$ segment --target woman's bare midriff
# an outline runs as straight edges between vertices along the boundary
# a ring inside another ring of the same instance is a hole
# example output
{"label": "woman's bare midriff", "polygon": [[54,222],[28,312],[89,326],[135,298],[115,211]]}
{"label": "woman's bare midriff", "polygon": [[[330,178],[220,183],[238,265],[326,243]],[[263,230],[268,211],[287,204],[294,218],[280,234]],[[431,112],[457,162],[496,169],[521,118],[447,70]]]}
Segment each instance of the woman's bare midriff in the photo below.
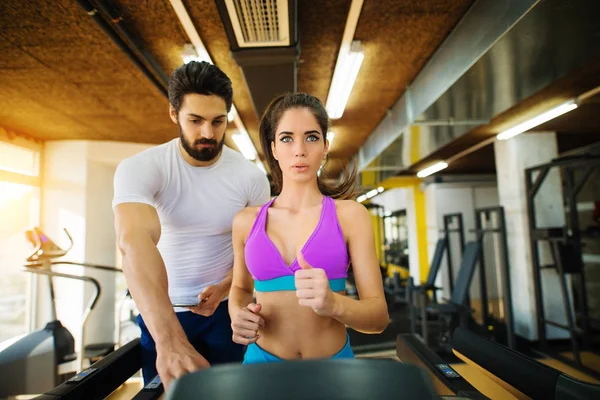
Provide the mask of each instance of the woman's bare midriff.
{"label": "woman's bare midriff", "polygon": [[318,316],[311,308],[299,305],[295,291],[283,292],[256,292],[256,302],[262,306],[260,314],[265,322],[265,326],[257,331],[261,336],[256,343],[264,350],[282,359],[298,359],[329,358],[339,352],[346,345],[347,337],[345,325],[330,317]]}

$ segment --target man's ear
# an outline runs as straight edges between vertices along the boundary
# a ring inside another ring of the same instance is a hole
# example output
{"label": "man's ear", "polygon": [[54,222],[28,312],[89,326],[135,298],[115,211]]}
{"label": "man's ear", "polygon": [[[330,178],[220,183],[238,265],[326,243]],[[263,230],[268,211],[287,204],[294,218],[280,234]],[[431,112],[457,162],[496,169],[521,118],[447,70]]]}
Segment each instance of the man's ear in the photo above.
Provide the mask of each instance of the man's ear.
{"label": "man's ear", "polygon": [[169,114],[172,121],[176,124],[178,123],[177,117],[177,113],[174,107],[170,104],[169,107]]}

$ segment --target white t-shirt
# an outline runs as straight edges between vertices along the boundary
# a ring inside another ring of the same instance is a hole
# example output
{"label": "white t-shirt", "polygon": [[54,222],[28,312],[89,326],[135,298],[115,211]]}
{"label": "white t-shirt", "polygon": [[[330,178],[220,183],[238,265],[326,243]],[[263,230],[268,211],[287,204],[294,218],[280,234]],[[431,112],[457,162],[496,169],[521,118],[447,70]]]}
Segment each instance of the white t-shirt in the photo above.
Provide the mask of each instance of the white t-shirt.
{"label": "white t-shirt", "polygon": [[[157,210],[161,225],[161,235],[157,247],[165,263],[168,279],[169,295],[172,303],[197,303],[197,297],[206,286],[219,283],[233,267],[232,228],[233,216],[247,206],[261,206],[270,200],[270,185],[263,171],[232,149],[224,146],[220,157],[213,165],[206,167],[193,167],[184,160],[179,148],[179,137],[166,143],[144,151],[122,161],[117,168],[114,179],[114,192],[113,207],[118,204],[132,202],[149,204]],[[176,307],[176,311],[187,311]]]}

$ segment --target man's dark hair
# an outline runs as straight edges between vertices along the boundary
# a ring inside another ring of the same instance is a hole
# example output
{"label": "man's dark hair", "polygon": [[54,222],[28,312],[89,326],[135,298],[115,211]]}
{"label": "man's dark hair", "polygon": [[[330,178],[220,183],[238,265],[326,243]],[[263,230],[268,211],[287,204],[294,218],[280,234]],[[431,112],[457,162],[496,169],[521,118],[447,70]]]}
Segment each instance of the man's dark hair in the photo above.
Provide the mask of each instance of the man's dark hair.
{"label": "man's dark hair", "polygon": [[225,101],[228,113],[231,109],[233,98],[233,93],[231,80],[224,72],[214,65],[204,61],[198,62],[192,61],[177,68],[170,77],[168,91],[169,101],[178,114],[179,113],[185,94],[194,93],[204,95],[215,95],[220,97]]}

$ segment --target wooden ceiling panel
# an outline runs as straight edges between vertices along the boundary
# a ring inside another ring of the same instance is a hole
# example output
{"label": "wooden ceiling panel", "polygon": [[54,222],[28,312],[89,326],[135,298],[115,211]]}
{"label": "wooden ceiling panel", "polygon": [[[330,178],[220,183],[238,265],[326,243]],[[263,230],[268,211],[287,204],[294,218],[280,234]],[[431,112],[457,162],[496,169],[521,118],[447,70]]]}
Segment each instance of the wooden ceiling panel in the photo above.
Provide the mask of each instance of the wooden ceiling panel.
{"label": "wooden ceiling panel", "polygon": [[42,71],[46,68],[38,62],[35,58],[20,48],[13,45],[8,41],[0,40],[1,43],[8,44],[4,47],[0,47],[0,51],[3,55],[0,59],[0,72],[1,70],[0,79],[6,79],[6,75],[10,75],[14,78],[18,78],[20,77],[25,78],[27,75],[21,72],[21,70],[38,70],[36,71],[23,71],[33,73]]}
{"label": "wooden ceiling panel", "polygon": [[144,2],[137,0],[119,0],[115,9],[119,11],[122,18],[122,22],[130,34],[137,39],[142,48],[155,59],[158,65],[168,78],[173,71],[183,63],[181,55],[185,45],[189,41],[185,32],[179,21],[175,12],[167,0]]}
{"label": "wooden ceiling panel", "polygon": [[[149,81],[76,2],[71,0],[45,1],[3,0],[0,5],[0,36],[0,74],[1,96],[0,126],[8,126],[37,138],[107,140],[160,143],[178,135],[177,127],[168,119],[168,101]],[[365,50],[365,60],[343,117],[331,126],[337,135],[331,151],[330,171],[335,175],[358,150],[388,110],[403,92],[474,0],[442,0],[380,0],[364,2],[354,39],[361,40]],[[300,46],[300,61],[298,69],[298,90],[310,93],[326,101],[351,0],[299,1],[298,6],[298,22]],[[129,0],[106,1],[121,13],[123,24],[145,50],[152,55],[167,77],[182,63],[180,54],[188,39],[168,0],[145,1]],[[242,71],[231,56],[230,45],[214,0],[185,0],[184,4],[213,61],[233,80],[235,105],[259,153],[258,118]],[[226,143],[234,147],[228,138]]]}
{"label": "wooden ceiling panel", "polygon": [[[75,139],[92,136],[94,133],[75,119],[64,114],[57,108],[52,108],[45,102],[39,103],[34,99],[29,99],[18,96],[11,95],[11,92],[5,92],[4,86],[1,92],[9,94],[0,96],[0,121],[3,128],[11,129],[42,140],[53,140],[58,137],[65,139]],[[77,132],[79,136],[72,134]]]}

